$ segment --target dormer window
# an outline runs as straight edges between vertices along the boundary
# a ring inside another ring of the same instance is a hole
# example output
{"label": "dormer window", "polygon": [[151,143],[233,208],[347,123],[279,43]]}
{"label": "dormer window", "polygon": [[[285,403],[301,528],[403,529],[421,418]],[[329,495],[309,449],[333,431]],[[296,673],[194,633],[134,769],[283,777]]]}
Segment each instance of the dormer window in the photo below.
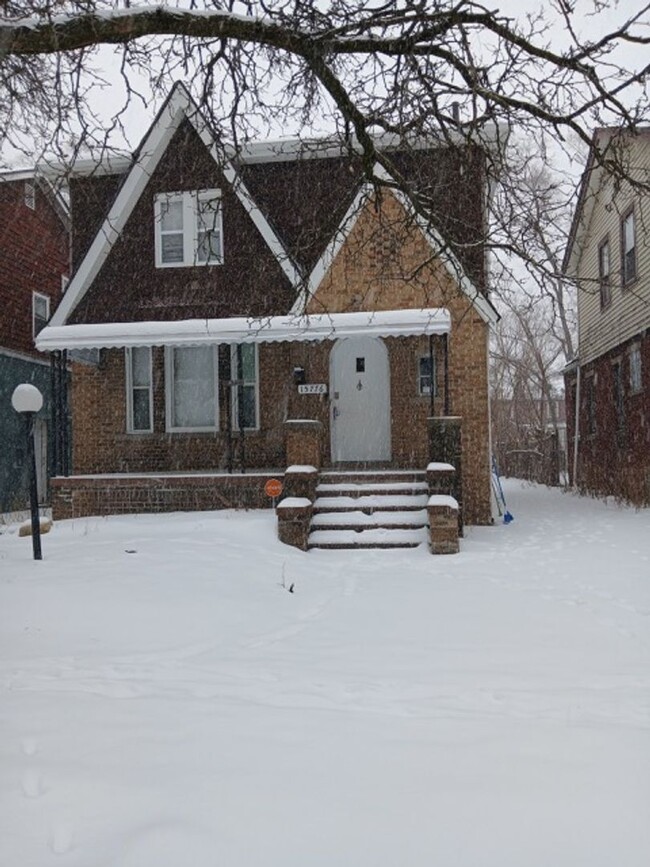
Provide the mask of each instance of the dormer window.
{"label": "dormer window", "polygon": [[182,192],[158,194],[154,200],[156,268],[183,267],[201,265],[217,265],[223,263],[223,241],[221,195],[220,190],[202,190]]}

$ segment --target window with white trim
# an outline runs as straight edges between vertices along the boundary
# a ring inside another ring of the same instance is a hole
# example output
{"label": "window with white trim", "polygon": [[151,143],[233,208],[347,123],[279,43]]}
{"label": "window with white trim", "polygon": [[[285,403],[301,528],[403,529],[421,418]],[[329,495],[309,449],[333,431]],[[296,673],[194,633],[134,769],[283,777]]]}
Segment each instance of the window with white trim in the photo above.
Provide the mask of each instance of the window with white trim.
{"label": "window with white trim", "polygon": [[50,297],[37,292],[32,292],[32,315],[33,335],[34,339],[42,329],[46,326],[50,316]]}
{"label": "window with white trim", "polygon": [[430,396],[433,388],[433,395],[436,396],[435,369],[435,360],[431,355],[427,354],[419,357],[418,376],[418,394]]}
{"label": "window with white trim", "polygon": [[126,385],[127,399],[127,432],[132,433],[147,433],[153,431],[152,357],[151,347],[133,347],[125,350]]}
{"label": "window with white trim", "polygon": [[642,366],[641,349],[639,345],[633,345],[629,351],[629,378],[630,392],[637,393],[642,391]]}
{"label": "window with white trim", "polygon": [[36,187],[33,181],[26,180],[24,186],[24,201],[26,206],[32,210],[35,210],[36,206]]}
{"label": "window with white trim", "polygon": [[623,218],[621,222],[621,259],[622,281],[624,286],[634,281],[637,275],[635,225],[635,219],[634,210],[630,210]]}
{"label": "window with white trim", "polygon": [[166,412],[167,430],[174,432],[187,432],[214,431],[218,429],[218,402],[217,393],[218,371],[218,359],[216,346],[167,347],[165,358],[166,382]]}
{"label": "window with white trim", "polygon": [[[244,430],[255,430],[259,428],[259,369],[257,344],[241,344],[242,373],[241,380],[242,406],[242,420]],[[234,383],[232,391],[232,424],[233,430],[239,430],[239,393],[240,395],[237,346],[233,345],[231,349],[231,379]]]}
{"label": "window with white trim", "polygon": [[218,189],[157,194],[154,201],[155,235],[155,252],[156,266],[160,268],[193,266],[198,265],[217,265],[223,263],[223,239],[221,193]]}
{"label": "window with white trim", "polygon": [[601,309],[608,307],[611,302],[611,261],[609,239],[605,239],[599,246],[598,251],[598,264],[599,276],[600,298]]}

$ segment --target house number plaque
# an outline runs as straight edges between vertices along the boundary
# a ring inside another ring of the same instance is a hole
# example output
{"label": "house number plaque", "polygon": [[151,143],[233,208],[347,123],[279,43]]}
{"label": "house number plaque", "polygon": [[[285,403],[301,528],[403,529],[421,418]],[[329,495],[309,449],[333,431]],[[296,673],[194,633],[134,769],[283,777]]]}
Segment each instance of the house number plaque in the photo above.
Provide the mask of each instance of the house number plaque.
{"label": "house number plaque", "polygon": [[315,394],[322,395],[327,394],[327,384],[323,383],[310,383],[306,384],[302,384],[298,386],[298,394]]}

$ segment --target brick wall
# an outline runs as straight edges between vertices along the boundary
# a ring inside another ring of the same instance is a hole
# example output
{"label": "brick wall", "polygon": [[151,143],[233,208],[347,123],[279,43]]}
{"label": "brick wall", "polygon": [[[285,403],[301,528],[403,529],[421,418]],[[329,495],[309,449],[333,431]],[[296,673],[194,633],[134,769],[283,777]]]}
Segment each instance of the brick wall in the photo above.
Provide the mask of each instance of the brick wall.
{"label": "brick wall", "polygon": [[[647,331],[582,367],[579,429],[578,486],[581,491],[597,495],[611,495],[638,505],[650,505],[650,332]],[[576,376],[574,372],[565,376],[568,438],[568,461],[571,481],[573,481]],[[639,345],[641,349],[642,389],[635,393],[631,393],[630,384],[629,350],[632,345]],[[621,362],[624,388],[623,401],[623,426],[619,428],[614,396],[614,363]],[[590,382],[593,382],[595,430],[589,431],[588,405]]]}
{"label": "brick wall", "polygon": [[25,205],[25,181],[16,181],[0,181],[0,299],[2,303],[2,314],[0,318],[0,347],[24,354],[44,358],[34,349],[32,326],[32,291],[50,297],[50,313],[53,313],[61,297],[61,275],[68,274],[68,237],[62,222],[42,189],[36,184],[35,209]]}

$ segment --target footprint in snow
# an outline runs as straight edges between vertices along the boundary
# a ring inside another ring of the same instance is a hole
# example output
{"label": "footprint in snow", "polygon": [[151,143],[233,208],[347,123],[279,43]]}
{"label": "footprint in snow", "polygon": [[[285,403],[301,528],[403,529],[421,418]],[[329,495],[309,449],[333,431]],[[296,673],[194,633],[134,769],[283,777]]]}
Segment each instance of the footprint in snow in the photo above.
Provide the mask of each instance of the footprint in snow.
{"label": "footprint in snow", "polygon": [[29,769],[23,774],[22,783],[22,787],[25,797],[32,799],[38,798],[44,794],[46,790],[42,777],[39,771],[35,769]]}
{"label": "footprint in snow", "polygon": [[54,854],[65,854],[73,848],[74,840],[74,833],[72,824],[68,822],[58,822],[51,827],[49,837],[49,847]]}

